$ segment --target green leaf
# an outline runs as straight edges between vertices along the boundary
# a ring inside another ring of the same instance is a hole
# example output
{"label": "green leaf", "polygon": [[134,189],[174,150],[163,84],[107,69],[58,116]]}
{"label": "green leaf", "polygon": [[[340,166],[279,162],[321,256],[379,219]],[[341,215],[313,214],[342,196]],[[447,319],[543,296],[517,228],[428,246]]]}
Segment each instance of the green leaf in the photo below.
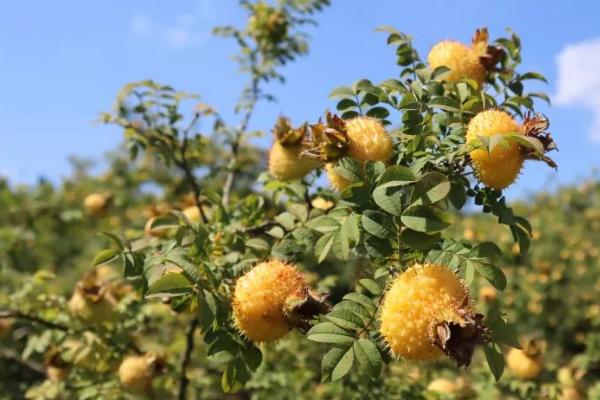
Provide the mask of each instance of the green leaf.
{"label": "green leaf", "polygon": [[121,253],[122,252],[118,249],[107,249],[100,251],[94,258],[92,262],[92,266],[95,267],[104,264],[108,263],[116,259]]}
{"label": "green leaf", "polygon": [[379,376],[383,365],[383,361],[380,353],[375,343],[365,338],[361,338],[354,342],[353,347],[354,353],[360,364],[365,367],[370,376],[375,377]]}
{"label": "green leaf", "polygon": [[342,378],[347,375],[350,371],[354,363],[354,352],[351,346],[342,356],[334,367],[331,373],[331,381],[333,382],[338,380]]}
{"label": "green leaf", "polygon": [[336,107],[339,111],[356,108],[358,107],[358,105],[354,100],[347,98],[345,98],[338,102],[338,103]]}
{"label": "green leaf", "polygon": [[375,188],[373,192],[373,201],[382,209],[392,215],[399,216],[402,214],[402,196],[405,189],[401,186],[396,185],[394,181],[384,184]]}
{"label": "green leaf", "polygon": [[416,181],[416,178],[412,170],[404,166],[398,165],[393,165],[395,166],[388,167],[384,173],[380,177],[378,181],[380,185],[393,182],[394,184],[389,186],[395,185],[399,186],[408,184]]}
{"label": "green leaf", "polygon": [[548,83],[547,79],[541,74],[536,72],[528,72],[521,75],[520,76],[520,80],[522,80],[533,79],[542,81],[546,83]]}
{"label": "green leaf", "polygon": [[323,343],[327,343],[339,345],[348,345],[353,343],[354,337],[350,336],[348,331],[337,326],[331,322],[322,322],[311,328],[307,333],[307,339],[316,342]]}
{"label": "green leaf", "polygon": [[369,110],[368,110],[366,114],[367,116],[383,120],[388,117],[390,113],[386,108],[382,107],[374,107]]}
{"label": "green leaf", "polygon": [[507,282],[506,277],[501,269],[491,264],[480,263],[475,264],[476,271],[480,274],[494,286],[497,290],[503,291],[506,287]]}
{"label": "green leaf", "polygon": [[328,216],[319,216],[308,221],[305,225],[310,228],[319,232],[325,233],[334,231],[338,230],[340,226],[340,222],[336,219],[332,217]]}
{"label": "green leaf", "polygon": [[361,164],[357,161],[350,157],[345,157],[339,160],[338,160],[334,168],[335,172],[340,175],[344,178],[349,180],[353,182],[362,180],[362,168]]}
{"label": "green leaf", "polygon": [[362,294],[356,292],[352,292],[347,294],[343,297],[344,300],[348,300],[356,303],[361,305],[362,306],[367,310],[371,312],[375,310],[375,305],[373,301],[368,297]]}
{"label": "green leaf", "polygon": [[358,281],[358,284],[363,287],[372,294],[377,296],[381,294],[382,292],[381,288],[377,282],[371,279],[367,278],[363,278]]}
{"label": "green leaf", "polygon": [[344,233],[348,240],[355,244],[359,242],[360,238],[359,219],[358,215],[352,214],[347,217],[342,225],[341,229]]}
{"label": "green leaf", "polygon": [[503,355],[501,350],[498,345],[493,343],[490,343],[483,346],[487,362],[490,369],[497,382],[503,374],[505,364]]}
{"label": "green leaf", "polygon": [[355,93],[353,89],[349,87],[343,86],[335,89],[329,94],[329,98],[351,97],[355,97]]}
{"label": "green leaf", "polygon": [[345,329],[354,330],[358,331],[364,328],[364,325],[362,317],[354,312],[347,309],[335,309],[329,313],[325,315],[325,318],[332,322],[336,325],[340,327]]}
{"label": "green leaf", "polygon": [[411,199],[411,204],[419,205],[420,204],[426,204],[424,205],[435,203],[445,198],[450,193],[451,185],[447,178],[444,174],[437,172],[431,172],[422,176],[415,184]]}
{"label": "green leaf", "polygon": [[401,233],[401,239],[403,243],[412,248],[419,250],[425,251],[430,249],[436,245],[440,239],[440,234],[435,234],[431,235],[424,233],[415,231],[411,229],[403,229]]}
{"label": "green leaf", "polygon": [[322,360],[321,366],[322,374],[322,382],[330,381],[333,370],[337,365],[346,352],[346,348],[334,347],[328,351],[325,355]]}
{"label": "green leaf", "polygon": [[147,298],[162,296],[179,296],[191,293],[193,290],[192,282],[187,279],[184,274],[176,272],[169,272],[157,279],[148,289],[146,295]]}
{"label": "green leaf", "polygon": [[316,258],[318,263],[321,263],[327,256],[332,247],[334,239],[335,233],[327,233],[320,238],[315,245],[314,252]]}
{"label": "green leaf", "polygon": [[401,219],[402,223],[407,227],[418,232],[431,233],[436,233],[448,227],[451,223],[451,217],[448,213],[436,207],[424,205],[416,205],[410,207],[403,212]]}
{"label": "green leaf", "polygon": [[290,231],[295,227],[295,223],[296,221],[295,216],[288,212],[284,212],[274,217],[274,219],[287,230]]}
{"label": "green leaf", "polygon": [[447,97],[443,97],[439,96],[440,97],[433,97],[429,102],[429,106],[440,109],[445,111],[456,112],[460,112],[460,104],[455,100]]}
{"label": "green leaf", "polygon": [[496,343],[517,348],[521,348],[516,329],[515,329],[514,325],[508,323],[505,316],[500,314],[499,310],[491,310],[486,318],[486,323],[491,332],[492,338]]}
{"label": "green leaf", "polygon": [[267,252],[270,250],[270,246],[268,242],[265,240],[258,238],[250,238],[252,239],[248,239],[245,243],[246,247],[256,250],[260,252]]}
{"label": "green leaf", "polygon": [[372,235],[382,239],[395,237],[396,228],[395,226],[388,216],[380,212],[371,210],[366,210],[362,215],[361,219],[362,225],[366,232],[370,233]]}
{"label": "green leaf", "polygon": [[348,259],[349,255],[349,246],[348,239],[343,229],[339,229],[333,236],[333,240],[332,247],[334,255],[339,259],[344,261]]}

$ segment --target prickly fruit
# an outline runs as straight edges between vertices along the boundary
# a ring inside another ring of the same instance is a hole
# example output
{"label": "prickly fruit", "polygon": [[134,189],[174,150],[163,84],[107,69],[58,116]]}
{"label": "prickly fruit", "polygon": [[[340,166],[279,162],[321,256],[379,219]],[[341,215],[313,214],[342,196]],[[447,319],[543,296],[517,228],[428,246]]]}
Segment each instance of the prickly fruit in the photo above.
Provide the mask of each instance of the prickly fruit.
{"label": "prickly fruit", "polygon": [[[497,190],[505,189],[516,180],[523,165],[525,158],[518,144],[513,142],[495,146],[491,152],[480,148],[475,149],[470,152],[472,164],[477,177],[487,186]],[[508,114],[499,110],[486,110],[477,114],[469,123],[466,138],[467,143],[475,143],[479,136],[489,137],[495,135],[518,134],[524,134],[524,128]]]}
{"label": "prickly fruit", "polygon": [[432,264],[416,265],[404,272],[396,278],[385,296],[381,313],[381,332],[392,352],[396,355],[409,360],[436,360],[446,355],[451,358],[459,365],[469,365],[475,345],[483,343],[488,334],[482,323],[483,315],[474,314],[469,303],[469,294],[463,283],[456,274],[445,266]]}
{"label": "prickly fruit", "polygon": [[284,313],[284,307],[286,299],[295,292],[305,288],[304,278],[295,266],[276,260],[259,263],[236,281],[233,304],[233,308],[236,325],[245,336],[256,342],[264,342],[277,340],[286,335],[292,328]]}
{"label": "prickly fruit", "polygon": [[431,69],[433,70],[438,67],[443,66],[449,68],[449,71],[443,75],[443,79],[448,82],[457,82],[464,78],[472,79],[481,85],[485,78],[485,69],[479,59],[479,55],[471,48],[462,43],[455,41],[443,41],[436,44],[430,51],[428,55],[428,62]]}
{"label": "prickly fruit", "polygon": [[335,163],[328,163],[325,165],[325,169],[332,187],[338,191],[341,191],[353,183],[353,182],[345,178],[338,174],[335,170]]}
{"label": "prickly fruit", "polygon": [[76,285],[75,290],[68,303],[68,308],[71,314],[87,322],[99,324],[113,320],[116,316],[116,301],[110,291],[110,286],[97,282],[97,277],[95,273],[90,273],[83,277]]}
{"label": "prickly fruit", "polygon": [[237,327],[246,337],[256,342],[265,342],[277,340],[283,337],[293,328],[307,330],[310,326],[310,320],[317,314],[326,312],[327,308],[325,303],[327,296],[322,296],[308,289],[303,276],[295,266],[276,260],[261,262],[236,281],[233,302],[233,309],[234,317]]}
{"label": "prickly fruit", "polygon": [[349,139],[348,155],[360,161],[380,161],[387,162],[392,157],[393,145],[390,137],[379,120],[368,117],[356,117],[345,122],[347,132]]}

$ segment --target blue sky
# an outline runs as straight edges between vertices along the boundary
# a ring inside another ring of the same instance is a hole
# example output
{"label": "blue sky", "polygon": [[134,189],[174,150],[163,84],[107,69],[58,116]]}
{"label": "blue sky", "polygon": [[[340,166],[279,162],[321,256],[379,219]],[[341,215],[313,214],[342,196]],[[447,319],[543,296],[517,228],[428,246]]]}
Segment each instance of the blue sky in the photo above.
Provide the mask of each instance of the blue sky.
{"label": "blue sky", "polygon": [[[129,81],[150,78],[199,95],[229,117],[235,118],[231,110],[244,81],[230,58],[236,49],[233,42],[209,34],[214,25],[243,23],[244,15],[234,0],[125,1],[109,0],[98,2],[67,0],[42,1],[23,0],[3,3],[0,14],[0,173],[17,182],[31,182],[41,175],[56,181],[69,172],[67,157],[72,154],[100,159],[102,153],[115,147],[122,139],[118,129],[93,123],[99,111],[108,111],[119,88]],[[536,1],[465,1],[333,0],[333,5],[317,17],[320,26],[307,29],[312,38],[311,53],[286,68],[287,84],[270,87],[280,101],[260,105],[251,124],[252,128],[269,129],[277,115],[284,113],[297,122],[317,119],[324,109],[333,105],[327,97],[331,89],[365,77],[377,82],[398,75],[392,48],[385,46],[385,34],[374,32],[377,26],[390,25],[413,36],[422,58],[436,41],[450,38],[468,42],[477,27],[488,26],[493,38],[504,34],[504,28],[510,27],[522,36],[524,69],[540,71],[549,79],[551,85],[532,87],[550,92],[555,103],[551,107],[539,107],[551,119],[551,130],[561,150],[553,155],[560,167],[558,174],[540,164],[528,163],[520,182],[508,191],[511,197],[520,196],[561,183],[573,182],[590,175],[593,167],[600,167],[600,3],[595,1],[558,2]]]}

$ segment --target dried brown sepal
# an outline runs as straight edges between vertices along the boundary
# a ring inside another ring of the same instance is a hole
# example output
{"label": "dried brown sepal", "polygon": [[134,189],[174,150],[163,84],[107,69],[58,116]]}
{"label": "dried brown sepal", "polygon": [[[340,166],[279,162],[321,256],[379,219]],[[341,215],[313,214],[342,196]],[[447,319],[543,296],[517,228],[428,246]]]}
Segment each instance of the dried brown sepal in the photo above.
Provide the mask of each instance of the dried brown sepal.
{"label": "dried brown sepal", "polygon": [[452,322],[442,321],[436,322],[430,326],[430,337],[434,345],[441,349],[444,354],[455,362],[458,367],[464,366],[469,367],[476,346],[481,345],[490,341],[490,336],[488,328],[483,323],[484,316],[481,314],[474,314],[462,308],[459,312],[465,321],[461,324]]}
{"label": "dried brown sepal", "polygon": [[303,333],[307,332],[312,326],[311,322],[317,315],[327,313],[330,309],[330,305],[326,302],[330,295],[329,293],[320,293],[308,288],[303,288],[294,293],[287,298],[284,305],[284,314],[290,326],[297,329]]}
{"label": "dried brown sepal", "polygon": [[533,149],[523,149],[524,155],[526,159],[537,160],[543,161],[552,168],[558,168],[557,164],[552,159],[546,155],[549,151],[558,150],[556,144],[548,131],[549,125],[549,120],[543,114],[539,114],[532,115],[531,113],[527,113],[524,118],[523,127],[525,131],[525,136],[537,139],[542,144],[544,151],[544,155],[537,154]]}
{"label": "dried brown sepal", "polygon": [[310,135],[303,143],[304,150],[301,154],[310,158],[318,159],[324,162],[336,161],[346,156],[349,144],[349,139],[344,121],[336,115],[328,112],[326,114],[326,124],[323,124],[320,119],[318,124],[310,125]]}
{"label": "dried brown sepal", "polygon": [[96,270],[92,270],[83,277],[76,285],[76,290],[80,292],[83,297],[89,302],[96,303],[102,300],[108,293],[108,289],[107,285],[100,284],[98,281]]}
{"label": "dried brown sepal", "polygon": [[55,347],[53,347],[45,353],[44,358],[44,365],[47,367],[52,367],[64,369],[68,368],[71,365],[61,357],[61,353],[59,349]]}
{"label": "dried brown sepal", "polygon": [[299,145],[303,140],[306,134],[307,130],[307,125],[305,124],[297,128],[292,127],[289,119],[281,115],[277,120],[275,127],[273,129],[273,133],[276,139],[281,145],[286,146],[292,146]]}
{"label": "dried brown sepal", "polygon": [[497,71],[496,66],[503,56],[504,51],[500,48],[489,44],[489,34],[487,28],[480,28],[482,29],[477,29],[472,39],[472,47],[479,55],[479,61],[486,71]]}

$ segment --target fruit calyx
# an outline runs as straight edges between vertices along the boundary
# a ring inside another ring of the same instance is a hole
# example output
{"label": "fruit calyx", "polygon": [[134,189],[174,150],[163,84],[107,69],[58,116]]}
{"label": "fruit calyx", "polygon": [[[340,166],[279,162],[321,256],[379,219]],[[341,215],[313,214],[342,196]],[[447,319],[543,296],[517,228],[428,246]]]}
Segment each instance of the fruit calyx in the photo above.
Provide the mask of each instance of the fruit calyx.
{"label": "fruit calyx", "polygon": [[298,329],[301,333],[306,333],[312,326],[311,322],[317,315],[327,313],[331,308],[327,301],[330,296],[330,293],[320,293],[312,289],[305,287],[297,291],[286,298],[283,308],[283,313],[290,327]]}
{"label": "fruit calyx", "polygon": [[307,125],[306,123],[297,128],[293,128],[288,117],[280,116],[277,121],[273,129],[273,133],[277,141],[284,147],[300,145],[306,135],[307,129]]}
{"label": "fruit calyx", "polygon": [[455,362],[458,367],[470,365],[474,350],[476,346],[481,345],[490,341],[490,334],[488,329],[483,322],[484,316],[479,313],[474,313],[468,309],[465,305],[458,310],[458,313],[464,320],[460,323],[445,321],[435,321],[430,327],[430,336],[432,343],[440,349],[444,354]]}
{"label": "fruit calyx", "polygon": [[479,56],[479,61],[486,71],[499,71],[496,66],[501,59],[504,53],[504,51],[497,46],[489,45],[489,34],[487,28],[477,29],[472,39],[472,48]]}
{"label": "fruit calyx", "polygon": [[546,153],[553,150],[558,150],[556,144],[547,129],[549,128],[549,119],[543,115],[539,113],[532,115],[531,113],[527,113],[522,124],[525,132],[525,136],[536,139],[543,145],[543,153],[541,154],[532,149],[522,149],[525,159],[542,161],[553,168],[558,168],[557,164],[550,157],[546,156]]}
{"label": "fruit calyx", "polygon": [[310,125],[310,136],[303,142],[304,150],[301,154],[311,158],[318,159],[324,162],[329,162],[336,161],[346,156],[349,146],[349,137],[347,132],[346,123],[338,116],[328,111],[326,114],[326,122],[324,125],[320,118],[318,124]]}

